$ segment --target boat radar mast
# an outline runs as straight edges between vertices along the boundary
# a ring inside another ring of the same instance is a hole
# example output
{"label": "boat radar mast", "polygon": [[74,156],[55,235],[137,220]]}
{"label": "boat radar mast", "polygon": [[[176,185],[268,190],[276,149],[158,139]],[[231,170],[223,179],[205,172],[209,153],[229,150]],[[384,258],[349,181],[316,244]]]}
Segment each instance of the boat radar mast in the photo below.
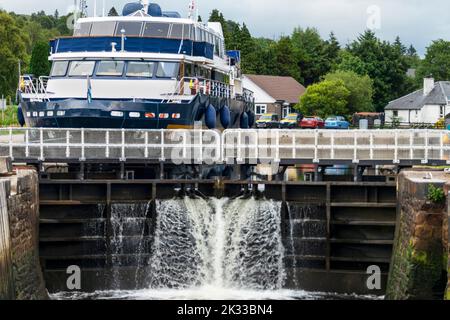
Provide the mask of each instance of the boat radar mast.
{"label": "boat radar mast", "polygon": [[148,12],[149,4],[149,0],[140,0],[141,3],[143,7],[143,10],[144,12]]}
{"label": "boat radar mast", "polygon": [[197,20],[195,19],[196,7],[195,0],[191,0],[189,6],[188,14],[188,18],[192,20]]}

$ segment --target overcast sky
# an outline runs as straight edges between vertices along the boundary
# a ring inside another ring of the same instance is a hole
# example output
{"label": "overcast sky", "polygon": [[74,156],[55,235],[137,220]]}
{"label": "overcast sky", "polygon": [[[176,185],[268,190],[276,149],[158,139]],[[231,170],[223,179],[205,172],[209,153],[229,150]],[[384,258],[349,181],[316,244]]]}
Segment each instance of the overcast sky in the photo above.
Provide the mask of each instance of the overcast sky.
{"label": "overcast sky", "polygon": [[[197,0],[200,14],[205,20],[212,9],[216,8],[223,12],[226,18],[240,22],[246,22],[253,35],[273,38],[277,38],[281,35],[291,33],[294,27],[299,26],[303,27],[312,26],[317,28],[325,38],[333,30],[341,43],[346,44],[369,26],[373,27],[382,39],[393,41],[398,34],[406,45],[413,44],[422,55],[432,40],[441,38],[449,40],[450,36],[450,0],[293,0]],[[75,0],[0,0],[0,8],[21,13],[29,13],[41,10],[52,13],[57,9],[62,13],[66,13]],[[187,13],[188,0],[160,0],[163,10],[171,11],[179,11],[184,17]],[[107,9],[114,5],[120,12],[124,3],[133,1],[119,0],[105,0]],[[88,0],[91,14],[94,6],[94,0]],[[104,0],[97,0],[99,14]]]}

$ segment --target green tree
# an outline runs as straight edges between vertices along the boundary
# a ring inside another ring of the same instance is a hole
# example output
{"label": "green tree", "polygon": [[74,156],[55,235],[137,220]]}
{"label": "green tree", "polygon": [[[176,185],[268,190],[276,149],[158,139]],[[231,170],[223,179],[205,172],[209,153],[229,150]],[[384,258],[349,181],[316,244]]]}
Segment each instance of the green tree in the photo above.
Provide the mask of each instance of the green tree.
{"label": "green tree", "polygon": [[348,46],[347,50],[354,56],[364,63],[364,68],[374,83],[374,104],[377,111],[382,111],[389,101],[393,100],[407,93],[410,88],[408,85],[408,79],[406,73],[408,69],[408,65],[404,53],[404,48],[399,39],[394,44],[384,41],[383,42],[378,39],[373,31],[368,30],[360,36]]}
{"label": "green tree", "polygon": [[28,61],[27,46],[29,40],[27,36],[20,27],[19,28],[12,16],[4,12],[0,11],[0,93],[10,97],[14,97],[14,93],[17,87],[18,81],[18,63],[19,59],[24,62]]}
{"label": "green tree", "polygon": [[245,62],[248,74],[249,73],[268,75],[278,75],[277,62],[277,42],[269,39],[261,38],[257,38],[253,40],[254,42],[254,50],[250,54],[246,56],[246,62]]}
{"label": "green tree", "polygon": [[245,23],[242,26],[240,36],[240,41],[239,48],[241,52],[242,56],[242,69],[244,73],[255,73],[254,64],[251,60],[252,55],[255,51],[255,42],[251,35],[251,34],[247,27]]}
{"label": "green tree", "polygon": [[218,22],[221,24],[225,41],[225,43],[226,47],[227,47],[231,46],[232,38],[230,26],[229,24],[226,20],[223,15],[219,10],[215,9],[211,12],[208,22]]}
{"label": "green tree", "polygon": [[359,75],[367,75],[368,72],[367,72],[365,63],[358,57],[354,55],[347,50],[342,50],[339,54],[339,59],[338,57],[339,63],[335,69],[338,71],[348,71],[353,72]]}
{"label": "green tree", "polygon": [[307,29],[296,28],[292,35],[292,44],[294,49],[295,59],[297,60],[298,72],[301,76],[298,80],[307,86],[320,81],[322,76],[331,71],[332,67],[336,62],[339,51],[339,44],[334,34],[330,34],[330,38],[328,41],[324,41],[321,37],[317,29],[313,28],[305,28]]}
{"label": "green tree", "polygon": [[316,115],[325,118],[331,115],[343,115],[348,114],[348,101],[351,93],[346,87],[342,80],[330,81],[331,80],[326,80],[319,83],[309,86],[305,94],[300,98],[300,102],[295,108],[304,115]]}
{"label": "green tree", "polygon": [[325,80],[332,81],[342,81],[347,89],[350,93],[348,100],[347,108],[348,110],[347,114],[349,115],[358,112],[370,112],[374,111],[372,98],[373,94],[373,82],[367,75],[361,76],[351,71],[336,71],[336,72],[325,75]]}
{"label": "green tree", "polygon": [[427,49],[425,57],[420,66],[418,70],[418,76],[420,82],[422,78],[432,75],[437,81],[445,81],[450,80],[450,41],[446,41],[441,39],[439,40],[433,41],[431,45]]}
{"label": "green tree", "polygon": [[113,6],[109,11],[108,16],[119,16],[119,15],[115,7]]}
{"label": "green tree", "polygon": [[48,59],[50,48],[49,44],[46,42],[38,42],[33,49],[30,64],[30,72],[36,77],[44,76],[48,76],[50,72],[51,65]]}
{"label": "green tree", "polygon": [[281,37],[276,46],[276,63],[277,75],[282,76],[291,76],[298,80],[301,78],[296,59],[295,60],[294,49],[290,37]]}

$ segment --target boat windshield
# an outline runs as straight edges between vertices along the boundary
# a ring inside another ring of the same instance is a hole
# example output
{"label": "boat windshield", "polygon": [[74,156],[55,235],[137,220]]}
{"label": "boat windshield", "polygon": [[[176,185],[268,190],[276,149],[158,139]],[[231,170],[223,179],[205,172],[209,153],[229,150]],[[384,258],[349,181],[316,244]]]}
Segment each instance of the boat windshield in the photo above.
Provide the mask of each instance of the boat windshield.
{"label": "boat windshield", "polygon": [[94,69],[95,65],[95,61],[72,61],[70,64],[69,72],[69,76],[92,76]]}
{"label": "boat windshield", "polygon": [[129,62],[128,65],[127,72],[127,76],[130,77],[135,77],[152,78],[154,73],[154,62]]}
{"label": "boat windshield", "polygon": [[124,70],[125,62],[123,61],[101,61],[99,64],[96,75],[99,76],[122,76]]}
{"label": "boat windshield", "polygon": [[122,33],[122,29],[124,32],[125,30],[124,35],[133,36],[140,36],[142,27],[142,23],[140,22],[118,22],[115,35],[120,37]]}
{"label": "boat windshield", "polygon": [[68,64],[69,66],[69,61],[55,61],[52,68],[51,75],[53,77],[63,77],[67,74]]}
{"label": "boat windshield", "polygon": [[150,37],[167,38],[169,30],[170,25],[166,23],[156,23],[152,22],[150,23],[146,23],[144,29],[144,33],[143,33],[145,37]]}
{"label": "boat windshield", "polygon": [[160,62],[158,65],[156,76],[159,78],[176,78],[179,72],[179,63],[173,62]]}

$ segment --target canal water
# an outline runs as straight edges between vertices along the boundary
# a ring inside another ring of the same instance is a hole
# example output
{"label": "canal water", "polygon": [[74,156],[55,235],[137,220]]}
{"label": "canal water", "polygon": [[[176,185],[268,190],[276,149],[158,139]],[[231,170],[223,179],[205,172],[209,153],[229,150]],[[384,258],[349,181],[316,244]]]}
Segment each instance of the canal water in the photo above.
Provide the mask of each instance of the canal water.
{"label": "canal water", "polygon": [[[145,267],[140,267],[137,272],[144,272],[143,284],[136,286],[147,288],[142,290],[126,291],[118,290],[90,293],[60,293],[53,295],[53,299],[114,299],[155,300],[167,299],[188,300],[287,300],[350,299],[376,299],[376,297],[365,297],[349,295],[340,295],[283,290],[286,274],[283,261],[285,253],[283,245],[281,227],[281,203],[273,200],[239,199],[204,199],[187,197],[182,199],[158,201],[156,205],[157,218],[153,243],[150,258],[143,255],[140,259]],[[128,206],[114,207],[113,216],[114,237],[113,242],[116,253],[120,253],[124,229],[122,224],[126,221],[119,212],[130,211],[133,217],[145,217],[148,207],[142,205],[134,207]],[[139,257],[143,252],[144,232],[140,231],[143,239],[136,245],[136,253]],[[143,225],[136,224],[133,228],[144,229]]]}

